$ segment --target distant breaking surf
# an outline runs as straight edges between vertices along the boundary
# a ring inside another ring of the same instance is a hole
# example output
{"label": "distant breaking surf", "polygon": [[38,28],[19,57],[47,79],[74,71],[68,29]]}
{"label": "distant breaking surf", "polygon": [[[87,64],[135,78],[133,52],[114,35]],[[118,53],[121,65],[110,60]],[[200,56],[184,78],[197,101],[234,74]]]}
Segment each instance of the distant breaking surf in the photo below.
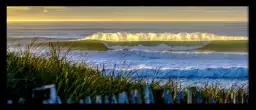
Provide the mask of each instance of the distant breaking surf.
{"label": "distant breaking surf", "polygon": [[118,41],[204,41],[221,40],[248,40],[248,37],[242,36],[223,36],[217,35],[210,33],[202,33],[198,32],[190,33],[130,33],[122,32],[124,33],[118,32],[116,33],[96,33],[92,35],[85,38],[79,39],[80,40],[92,40],[109,41],[113,41],[111,42]]}
{"label": "distant breaking surf", "polygon": [[[110,49],[129,49],[150,50],[158,50],[162,51],[163,50],[172,50],[177,51],[188,50],[192,50],[204,47],[212,41],[217,40],[248,40],[248,37],[242,36],[223,36],[217,35],[210,33],[202,33],[198,32],[190,33],[136,33],[119,32],[115,33],[96,33],[84,38],[77,40],[96,40],[101,41],[104,45]],[[130,46],[132,45],[122,45],[124,46],[118,45],[108,45],[113,43],[110,42],[133,42],[131,41],[157,41],[160,43],[159,44],[152,46],[147,46],[140,44],[140,42],[136,45]],[[183,45],[168,45],[163,42],[167,42],[165,41],[203,41],[203,43],[199,44],[194,43],[194,44],[189,46]]]}

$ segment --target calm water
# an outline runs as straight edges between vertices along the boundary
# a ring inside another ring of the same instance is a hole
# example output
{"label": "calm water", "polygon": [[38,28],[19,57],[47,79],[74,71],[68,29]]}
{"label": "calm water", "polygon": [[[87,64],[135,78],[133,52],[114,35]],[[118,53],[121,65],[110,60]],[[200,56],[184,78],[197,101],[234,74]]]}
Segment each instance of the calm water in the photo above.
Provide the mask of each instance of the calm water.
{"label": "calm water", "polygon": [[7,23],[7,33],[8,37],[29,37],[33,36],[44,37],[61,38],[59,37],[66,38],[82,38],[97,32],[129,32],[134,33],[139,32],[143,32],[147,33],[148,32],[161,33],[166,32],[170,33],[189,32],[204,32],[211,33],[219,35],[234,36],[247,36],[248,34],[247,30],[248,26],[247,22],[234,22],[236,23],[228,22],[36,22],[28,22],[26,23]]}

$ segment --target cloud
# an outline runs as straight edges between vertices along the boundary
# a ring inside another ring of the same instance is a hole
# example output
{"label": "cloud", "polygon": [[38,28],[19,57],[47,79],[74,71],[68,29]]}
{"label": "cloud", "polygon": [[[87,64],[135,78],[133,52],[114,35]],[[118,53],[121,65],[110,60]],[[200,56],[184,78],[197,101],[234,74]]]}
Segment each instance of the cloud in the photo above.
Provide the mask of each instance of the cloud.
{"label": "cloud", "polygon": [[43,7],[44,10],[47,10],[50,11],[48,10],[53,11],[67,11],[69,9],[66,7],[50,7],[46,6],[48,7]]}
{"label": "cloud", "polygon": [[43,12],[47,12],[51,11],[49,12],[56,11],[66,11],[67,9],[67,7],[55,6],[48,6],[50,7],[46,6],[48,7],[38,6],[33,6],[29,7],[21,6],[8,6],[7,9],[8,13],[12,14],[21,13],[21,10],[23,14],[30,13],[30,14],[33,13],[33,14]]}
{"label": "cloud", "polygon": [[236,11],[204,11],[202,12],[207,12],[220,13],[227,13],[234,12],[238,12]]}
{"label": "cloud", "polygon": [[231,18],[234,19],[242,18],[247,19],[246,14],[246,8],[238,8],[230,7],[232,8],[223,7],[225,8],[211,7],[155,7],[100,7],[75,7],[53,6],[28,6],[30,7],[24,6],[21,7],[17,6],[11,6],[7,8],[7,13],[8,19],[14,19],[27,20],[28,17],[32,20],[36,20],[39,18],[43,20],[61,20],[65,18],[67,20],[124,20],[145,20],[149,19],[153,21],[156,20],[181,20],[185,21],[186,20],[198,20],[221,19],[230,21]]}
{"label": "cloud", "polygon": [[25,7],[21,6],[19,7],[7,6],[7,10],[30,10],[32,8],[28,7]]}
{"label": "cloud", "polygon": [[43,8],[46,9],[67,9],[67,7],[55,6],[57,7],[48,6]]}
{"label": "cloud", "polygon": [[7,15],[10,16],[15,16],[20,15],[20,13],[28,12],[28,11],[32,9],[29,7],[19,6],[21,7],[17,6],[7,6]]}
{"label": "cloud", "polygon": [[238,11],[226,10],[200,10],[198,9],[194,10],[196,9],[191,10],[187,9],[183,9],[181,10],[174,10],[177,11],[181,11],[194,12],[203,12],[216,13],[229,13],[236,12]]}

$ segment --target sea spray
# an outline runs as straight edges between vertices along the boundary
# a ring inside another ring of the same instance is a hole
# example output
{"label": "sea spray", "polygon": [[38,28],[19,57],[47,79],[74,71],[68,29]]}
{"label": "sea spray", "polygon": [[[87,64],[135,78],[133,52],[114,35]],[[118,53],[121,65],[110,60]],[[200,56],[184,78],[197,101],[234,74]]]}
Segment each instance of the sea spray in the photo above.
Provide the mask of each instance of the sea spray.
{"label": "sea spray", "polygon": [[198,32],[190,33],[152,33],[134,33],[119,32],[115,33],[98,33],[92,34],[92,35],[85,38],[79,39],[80,40],[92,40],[111,41],[204,41],[221,40],[248,40],[248,37],[242,36],[223,36],[217,35],[210,33],[202,33]]}

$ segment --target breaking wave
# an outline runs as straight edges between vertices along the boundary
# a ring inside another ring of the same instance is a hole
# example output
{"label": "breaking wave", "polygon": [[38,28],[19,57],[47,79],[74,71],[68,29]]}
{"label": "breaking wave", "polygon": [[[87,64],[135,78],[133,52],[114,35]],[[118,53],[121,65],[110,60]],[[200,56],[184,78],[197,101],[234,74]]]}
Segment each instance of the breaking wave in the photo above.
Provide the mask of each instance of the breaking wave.
{"label": "breaking wave", "polygon": [[[132,77],[142,77],[161,78],[165,79],[170,77],[189,78],[214,78],[221,79],[225,78],[230,79],[244,79],[248,78],[248,69],[247,65],[248,61],[248,53],[234,53],[212,52],[172,52],[164,51],[166,52],[152,51],[131,50],[127,51],[113,50],[114,51],[101,52],[97,52],[93,51],[87,52],[88,63],[93,65],[93,64],[97,65],[101,67],[104,63],[104,68],[108,71],[107,73],[111,74],[114,68],[116,73],[122,72],[120,73],[126,74],[130,72],[134,72],[139,73]],[[81,56],[84,56],[83,52],[77,51],[73,53],[78,55],[75,58],[80,61]],[[123,62],[124,59],[126,63]]]}
{"label": "breaking wave", "polygon": [[[111,51],[102,52],[100,51],[71,51],[67,57],[71,61],[77,62],[87,60],[87,63],[92,66],[98,65],[101,69],[103,63],[106,70],[106,74],[111,74],[113,71],[117,73],[126,74],[130,72],[134,72],[138,73],[132,77],[137,77],[158,78],[167,79],[171,77],[176,78],[201,78],[224,79],[248,79],[248,53],[235,53],[213,52],[185,52],[151,51],[131,50],[127,51],[119,50],[113,50]],[[44,53],[49,49],[44,48],[43,51],[41,47],[37,49],[34,49],[32,53],[39,54],[39,52]],[[8,48],[12,51],[17,51],[16,48]],[[122,62],[126,59],[126,63]]]}
{"label": "breaking wave", "polygon": [[[177,51],[188,50],[193,50],[204,47],[212,41],[217,40],[248,40],[248,37],[242,36],[221,36],[210,33],[202,33],[198,32],[190,33],[134,33],[118,32],[116,33],[96,33],[85,38],[79,39],[77,40],[98,40],[102,42],[107,48],[112,49],[126,49],[155,50],[162,50],[160,51],[167,50]],[[130,40],[131,41],[156,41],[158,42],[153,44],[155,45],[145,45],[141,42],[137,42],[137,44],[133,45],[129,45]],[[182,44],[182,42],[178,45],[174,44],[169,45],[166,41],[195,41],[195,42],[191,42],[188,46],[186,42]],[[122,45],[119,45],[118,41],[119,42],[123,42]],[[201,42],[196,42],[197,41],[203,41]]]}
{"label": "breaking wave", "polygon": [[115,33],[96,33],[92,35],[85,38],[79,39],[80,40],[92,40],[111,41],[204,41],[221,40],[248,40],[248,37],[242,36],[225,36],[217,35],[210,33],[202,33],[198,32],[190,33],[134,33],[119,32]]}
{"label": "breaking wave", "polygon": [[[131,69],[115,70],[116,73],[119,73],[118,72],[126,74],[133,71],[139,73],[132,76],[134,77],[138,77],[155,78],[167,79],[168,78],[205,78],[224,79],[244,79],[248,78],[248,68],[244,67],[231,67],[227,68],[223,67],[219,67],[217,68],[206,68],[202,69],[198,68],[178,69],[168,68],[158,69],[158,70],[155,68],[143,68]],[[109,71],[110,75],[112,72],[114,70],[109,69],[110,73]]]}

